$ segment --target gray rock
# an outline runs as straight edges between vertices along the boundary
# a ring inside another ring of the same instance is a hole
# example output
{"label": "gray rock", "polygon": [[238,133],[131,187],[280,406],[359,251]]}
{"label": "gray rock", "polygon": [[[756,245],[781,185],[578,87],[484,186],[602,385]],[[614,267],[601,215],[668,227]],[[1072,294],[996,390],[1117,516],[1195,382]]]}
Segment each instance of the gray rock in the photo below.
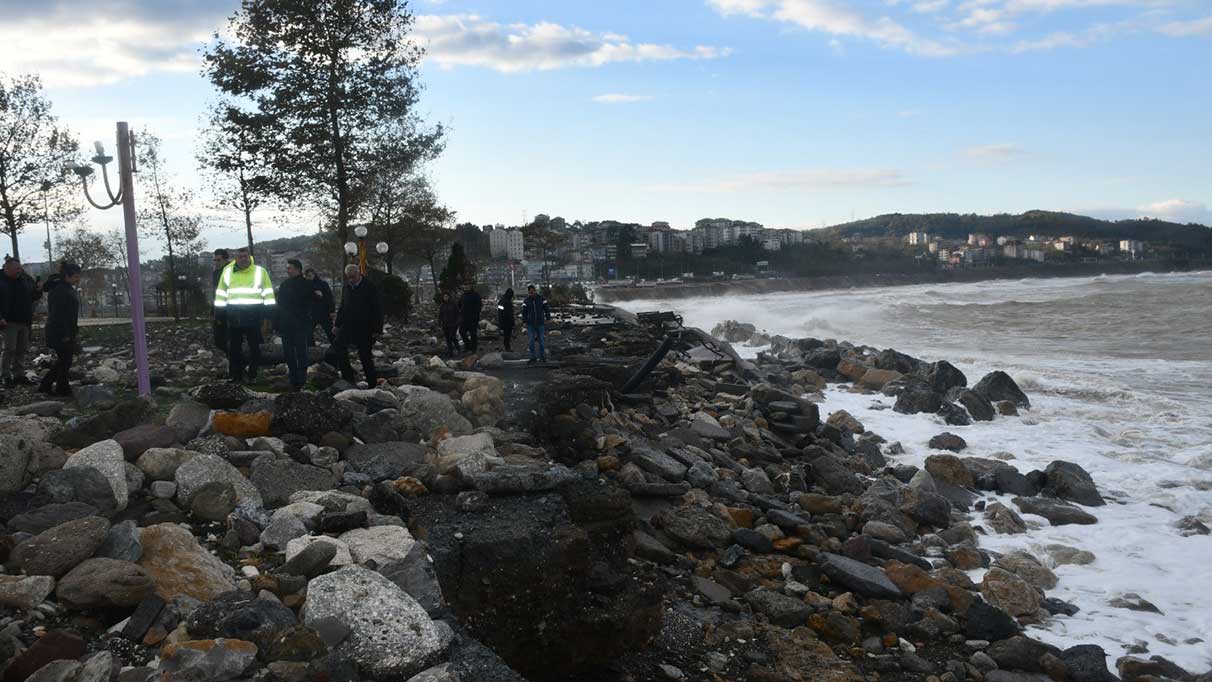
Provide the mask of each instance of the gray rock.
{"label": "gray rock", "polygon": [[859,562],[840,555],[829,553],[822,553],[818,559],[818,564],[823,572],[831,581],[848,589],[868,597],[897,599],[902,596],[900,589],[889,579],[882,569]]}
{"label": "gray rock", "polygon": [[118,669],[112,653],[108,651],[99,651],[86,658],[76,682],[111,682],[114,674]]}
{"label": "gray rock", "polygon": [[828,492],[835,495],[846,493],[858,495],[863,494],[864,488],[855,473],[831,455],[822,455],[811,462],[811,471],[814,479]]}
{"label": "gray rock", "polygon": [[237,680],[254,663],[259,648],[251,642],[237,639],[218,639],[190,641],[168,645],[161,650],[160,669],[164,674],[163,679],[174,680]]}
{"label": "gray rock", "polygon": [[276,551],[284,551],[288,543],[293,539],[307,535],[309,531],[301,519],[292,515],[275,515],[272,521],[260,534],[260,540],[270,549]]}
{"label": "gray rock", "polygon": [[446,605],[433,563],[429,558],[425,547],[420,543],[415,543],[404,559],[377,570],[416,600],[432,618],[445,613]]}
{"label": "gray rock", "polygon": [[561,465],[516,465],[506,464],[496,466],[490,470],[470,475],[470,483],[475,489],[488,494],[499,495],[515,494],[553,490],[565,484],[576,480],[577,476],[573,471]]}
{"label": "gray rock", "polygon": [[151,495],[158,499],[171,499],[176,496],[177,488],[176,483],[172,481],[154,481],[149,488]]}
{"label": "gray rock", "polygon": [[10,607],[21,610],[29,610],[41,603],[55,588],[55,579],[48,575],[18,576],[0,575],[0,606]]}
{"label": "gray rock", "polygon": [[686,545],[697,548],[708,549],[725,546],[732,537],[732,531],[728,524],[710,511],[697,505],[688,505],[670,510],[663,515],[664,531]]}
{"label": "gray rock", "polygon": [[[450,644],[450,631],[437,626],[415,600],[380,574],[359,566],[350,566],[316,578],[309,583],[306,603],[303,609],[303,622],[309,626],[323,619],[334,618],[349,628],[349,635],[335,648],[338,654],[352,659],[364,673],[375,679],[404,678],[416,674],[438,662]],[[360,604],[361,608],[350,608],[350,604]]]}
{"label": "gray rock", "polygon": [[128,520],[111,526],[104,541],[94,554],[94,556],[132,562],[136,562],[142,557],[142,551],[137,524],[134,520]]}
{"label": "gray rock", "polygon": [[1049,464],[1044,473],[1046,482],[1043,488],[1043,494],[1089,506],[1100,506],[1105,504],[1094,483],[1091,476],[1083,468],[1076,464],[1058,460]]}
{"label": "gray rock", "polygon": [[196,490],[190,500],[190,513],[192,517],[202,522],[215,523],[224,521],[237,506],[238,500],[236,489],[229,481],[214,481],[203,485]]}
{"label": "gray rock", "polygon": [[74,392],[74,397],[77,405],[82,408],[102,408],[112,406],[116,400],[116,394],[112,388],[103,384],[89,384],[77,387]]}
{"label": "gray rock", "polygon": [[173,429],[179,441],[184,443],[196,438],[209,422],[212,409],[203,404],[190,400],[185,400],[174,405],[164,423]]}
{"label": "gray rock", "polygon": [[745,600],[755,611],[765,614],[772,624],[787,628],[793,628],[804,625],[811,610],[803,601],[772,590],[757,589],[745,594]]}
{"label": "gray rock", "polygon": [[1021,390],[1011,377],[1004,372],[996,371],[988,374],[984,377],[973,387],[973,391],[993,403],[1008,401],[1014,403],[1017,407],[1030,408],[1030,402],[1027,396]]}
{"label": "gray rock", "polygon": [[28,575],[47,575],[58,578],[64,575],[81,562],[91,557],[106,538],[110,525],[106,519],[94,516],[70,521],[50,529],[16,546],[12,554],[12,561]]}
{"label": "gray rock", "polygon": [[104,474],[92,467],[75,467],[46,472],[38,483],[35,501],[40,504],[61,504],[71,502],[81,502],[95,507],[103,517],[112,517],[118,510],[113,487]]}
{"label": "gray rock", "polygon": [[996,411],[992,403],[986,398],[973,390],[963,390],[958,397],[958,401],[967,411],[974,421],[990,421],[994,419]]}
{"label": "gray rock", "polygon": [[1044,517],[1055,526],[1075,524],[1082,525],[1091,525],[1097,523],[1097,518],[1077,506],[1058,500],[1040,497],[1030,498],[1015,497],[1012,501],[1023,513],[1036,515]]}
{"label": "gray rock", "polygon": [[418,444],[403,442],[381,442],[353,446],[345,453],[345,459],[354,470],[370,476],[373,481],[394,480],[404,476],[415,476],[419,470],[427,465],[426,449]]}
{"label": "gray rock", "polygon": [[61,413],[65,405],[61,402],[55,401],[40,401],[16,407],[12,409],[12,414],[19,416],[27,416],[56,417]]}
{"label": "gray rock", "polygon": [[686,479],[693,487],[703,489],[709,489],[713,484],[719,480],[719,476],[714,466],[704,461],[700,460],[691,465],[687,470],[686,475]]}
{"label": "gray rock", "polygon": [[661,477],[672,482],[678,482],[685,478],[688,468],[683,464],[667,454],[655,448],[637,443],[632,445],[632,449],[629,460],[643,470]]}
{"label": "gray rock", "polygon": [[134,609],[154,588],[155,581],[143,568],[131,562],[105,558],[90,558],[81,563],[59,581],[56,588],[56,597],[60,604],[81,610],[112,608]]}
{"label": "gray rock", "polygon": [[721,426],[717,420],[712,416],[702,412],[696,412],[691,416],[690,423],[690,430],[701,437],[709,440],[724,441],[731,440],[732,436],[731,432]]}
{"label": "gray rock", "polygon": [[51,661],[25,679],[25,682],[78,682],[83,665],[77,661],[64,659]]}
{"label": "gray rock", "polygon": [[400,410],[400,423],[402,431],[413,431],[427,436],[435,429],[441,426],[448,426],[454,435],[466,435],[472,433],[474,429],[471,423],[459,413],[455,402],[446,395],[427,389],[415,390],[421,387],[415,387],[403,395]]}
{"label": "gray rock", "polygon": [[949,450],[953,452],[958,452],[966,448],[967,444],[964,439],[954,434],[948,433],[945,433],[934,436],[930,440],[927,446],[933,449]]}
{"label": "gray rock", "polygon": [[313,578],[323,572],[331,563],[337,553],[337,545],[329,542],[311,542],[280,567],[279,571],[283,574],[304,576],[309,579]]}
{"label": "gray rock", "polygon": [[32,442],[22,437],[13,435],[0,435],[0,495],[12,494],[24,488],[27,480],[27,471],[32,454]]}
{"label": "gray rock", "polygon": [[404,561],[416,542],[407,529],[398,526],[389,525],[369,528],[361,528],[348,531],[337,538],[348,547],[350,555],[355,563],[378,570],[382,570]]}
{"label": "gray rock", "polygon": [[256,487],[233,466],[221,457],[211,454],[199,454],[179,466],[174,475],[174,479],[178,487],[178,498],[184,508],[189,506],[195,493],[204,485],[211,482],[229,482],[235,489],[239,503],[251,503],[257,506],[262,506],[262,497]]}
{"label": "gray rock", "polygon": [[12,517],[7,524],[9,530],[33,534],[37,534],[61,524],[73,520],[97,515],[100,511],[91,505],[80,502],[71,502],[59,504],[50,504],[23,514]]}
{"label": "gray rock", "polygon": [[136,465],[150,481],[173,481],[177,470],[181,465],[198,455],[195,451],[171,448],[152,448],[145,451],[136,461]]}
{"label": "gray rock", "polygon": [[742,483],[747,491],[752,493],[764,495],[774,494],[774,487],[766,473],[762,470],[757,468],[750,468],[742,471],[741,476]]}
{"label": "gray rock", "polygon": [[302,491],[315,491],[330,490],[336,488],[336,480],[330,470],[298,463],[288,460],[276,460],[269,462],[257,463],[252,468],[250,479],[260,494],[265,506],[271,508],[287,504],[293,494]]}
{"label": "gray rock", "polygon": [[128,501],[128,490],[126,480],[125,459],[121,445],[116,440],[106,440],[89,446],[77,452],[69,457],[63,468],[88,467],[96,469],[106,477],[112,487],[118,510],[125,509]]}

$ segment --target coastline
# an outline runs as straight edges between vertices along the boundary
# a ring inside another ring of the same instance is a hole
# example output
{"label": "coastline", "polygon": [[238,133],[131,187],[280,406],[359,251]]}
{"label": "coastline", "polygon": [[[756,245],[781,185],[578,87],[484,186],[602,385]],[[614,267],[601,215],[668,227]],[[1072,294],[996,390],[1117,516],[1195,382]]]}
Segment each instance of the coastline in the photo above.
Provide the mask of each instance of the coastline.
{"label": "coastline", "polygon": [[1148,272],[1186,272],[1212,269],[1212,261],[1135,261],[1131,262],[1085,263],[1061,266],[1017,267],[996,267],[966,270],[933,271],[926,273],[867,273],[850,275],[722,281],[643,287],[598,288],[593,292],[596,303],[615,303],[641,300],[780,293],[943,283],[968,283],[984,281],[1058,278],[1137,274]]}

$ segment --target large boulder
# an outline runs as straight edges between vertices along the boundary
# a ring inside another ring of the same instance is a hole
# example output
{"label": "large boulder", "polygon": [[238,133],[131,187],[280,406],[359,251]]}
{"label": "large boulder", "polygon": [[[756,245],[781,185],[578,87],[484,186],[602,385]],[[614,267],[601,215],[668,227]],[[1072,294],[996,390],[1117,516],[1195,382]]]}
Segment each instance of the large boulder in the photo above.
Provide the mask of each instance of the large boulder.
{"label": "large boulder", "polygon": [[965,408],[973,420],[978,421],[989,421],[993,420],[996,414],[996,409],[992,403],[986,398],[973,390],[968,389],[960,392],[956,398],[957,402]]}
{"label": "large boulder", "polygon": [[0,575],[0,606],[23,610],[29,610],[41,603],[55,589],[55,580],[49,576],[42,575],[28,576],[22,576]]}
{"label": "large boulder", "polygon": [[118,510],[126,509],[129,493],[126,481],[126,462],[121,445],[116,440],[106,440],[88,446],[69,457],[63,468],[92,467],[106,477],[113,491]]}
{"label": "large boulder", "polygon": [[1040,497],[1027,498],[1023,497],[1016,497],[1011,499],[1023,513],[1037,515],[1045,518],[1054,526],[1075,524],[1080,525],[1092,525],[1097,523],[1097,518],[1075,505],[1058,500]]}
{"label": "large boulder", "polygon": [[183,464],[199,454],[195,451],[172,448],[150,448],[138,457],[136,465],[150,481],[170,481],[174,480],[177,469]]}
{"label": "large boulder", "polygon": [[394,480],[404,476],[416,476],[419,471],[427,465],[426,449],[418,444],[403,442],[384,442],[355,445],[344,454],[348,465],[358,472],[368,476],[375,481]]}
{"label": "large boulder", "polygon": [[211,482],[229,482],[236,489],[239,501],[262,506],[262,497],[257,488],[232,465],[221,457],[211,454],[198,454],[179,466],[173,476],[177,486],[177,495],[183,507],[188,507],[194,494],[204,485]]}
{"label": "large boulder", "polygon": [[221,595],[193,611],[186,620],[186,628],[194,639],[229,638],[251,641],[261,646],[267,645],[276,634],[299,623],[293,612],[279,601],[259,598],[254,594],[235,591]]}
{"label": "large boulder", "polygon": [[33,534],[37,534],[66,522],[98,514],[99,510],[94,506],[81,502],[59,503],[49,504],[12,517],[7,523],[8,530]]}
{"label": "large boulder", "polygon": [[0,495],[6,495],[14,493],[23,489],[28,481],[27,471],[33,451],[32,442],[20,436],[8,435],[0,435]]}
{"label": "large boulder", "polygon": [[1041,602],[1040,592],[1023,578],[999,567],[993,567],[985,575],[981,584],[981,593],[990,604],[1003,610],[1013,616],[1034,616],[1039,610]]}
{"label": "large boulder", "polygon": [[848,493],[857,495],[863,493],[864,487],[856,475],[840,461],[831,455],[823,455],[813,460],[810,466],[813,479],[830,494],[837,495]]}
{"label": "large boulder", "polygon": [[177,525],[166,523],[140,529],[140,542],[143,548],[142,556],[138,563],[155,581],[156,594],[168,602],[182,594],[206,602],[221,594],[235,590],[235,584],[232,569],[200,546],[190,531]]}
{"label": "large boulder", "polygon": [[504,393],[504,383],[498,378],[480,374],[473,374],[465,380],[463,387],[463,393],[460,401],[480,426],[493,426],[505,416]]}
{"label": "large boulder", "polygon": [[27,575],[45,575],[58,578],[64,575],[78,564],[92,556],[105,540],[110,527],[109,521],[99,517],[87,517],[65,523],[47,530],[15,547],[11,559]]}
{"label": "large boulder", "polygon": [[110,438],[115,434],[138,425],[150,407],[150,402],[140,399],[124,400],[111,408],[100,412],[90,417],[82,419],[70,428],[57,432],[51,436],[51,442],[65,448],[84,448],[91,444]]}
{"label": "large boulder", "polygon": [[281,506],[290,502],[291,495],[301,491],[318,491],[335,489],[337,481],[330,470],[310,465],[296,463],[292,460],[277,460],[255,464],[252,468],[250,479],[252,484],[260,494],[263,504],[270,508]]}
{"label": "large boulder", "polygon": [[932,414],[938,412],[943,403],[943,395],[932,390],[929,385],[917,381],[906,385],[899,393],[893,408],[896,412],[906,414],[928,413]]}
{"label": "large boulder", "polygon": [[1077,464],[1058,460],[1052,462],[1045,470],[1045,484],[1042,491],[1045,495],[1071,501],[1088,506],[1100,506],[1106,504],[1099,493],[1090,474]]}
{"label": "large boulder", "polygon": [[454,435],[467,435],[473,431],[473,426],[458,410],[456,404],[450,397],[432,390],[419,387],[410,387],[409,391],[401,395],[402,399],[400,410],[401,429],[411,431],[427,436],[438,427],[446,426]]}
{"label": "large boulder", "polygon": [[102,516],[111,517],[118,511],[118,505],[113,486],[108,478],[97,469],[90,466],[79,466],[46,472],[38,482],[35,497],[35,503],[40,505],[76,502],[84,503],[96,508]]}
{"label": "large boulder", "polygon": [[178,442],[184,443],[196,438],[209,422],[211,410],[209,406],[193,400],[184,400],[174,405],[165,421],[166,426],[172,428],[175,433]]}
{"label": "large boulder", "polygon": [[844,588],[868,597],[883,599],[895,599],[903,596],[901,591],[880,568],[868,565],[840,555],[829,553],[822,553],[817,560],[822,573],[829,577],[830,581]]}
{"label": "large boulder", "polygon": [[213,410],[234,410],[239,408],[245,403],[253,399],[253,395],[240,385],[231,383],[199,385],[193,392],[193,398]]}
{"label": "large boulder", "polygon": [[707,509],[698,505],[691,504],[670,510],[664,514],[662,521],[665,532],[689,547],[707,549],[726,546],[732,536],[732,530],[726,522]]}
{"label": "large boulder", "polygon": [[1030,401],[1026,395],[1007,373],[1000,371],[995,371],[986,375],[973,387],[973,391],[992,403],[997,403],[1003,401],[1008,401],[1021,408],[1030,408]]}
{"label": "large boulder", "polygon": [[131,562],[107,558],[93,558],[84,561],[74,568],[57,583],[56,596],[60,603],[71,608],[85,610],[115,608],[133,609],[154,589],[155,581],[148,571]]}
{"label": "large boulder", "polygon": [[348,548],[354,563],[366,566],[385,574],[404,561],[417,543],[407,529],[397,526],[388,525],[368,528],[360,528],[345,532],[339,538]]}
{"label": "large boulder", "polygon": [[349,424],[353,415],[347,407],[328,395],[303,392],[281,394],[274,400],[272,412],[272,430],[275,435],[296,434],[316,439],[326,433],[343,431]]}
{"label": "large boulder", "polygon": [[236,680],[241,678],[242,673],[254,663],[259,649],[254,643],[237,639],[216,639],[187,641],[167,644],[162,648],[159,670],[163,671],[161,680]]}
{"label": "large boulder", "polygon": [[115,434],[113,438],[121,447],[126,460],[133,462],[148,449],[169,447],[178,442],[177,432],[171,426],[154,424],[142,424]]}
{"label": "large boulder", "polygon": [[946,394],[948,390],[954,387],[963,387],[967,385],[967,379],[964,373],[946,361],[938,361],[925,366],[922,371],[926,381],[932,391],[939,394]]}
{"label": "large boulder", "polygon": [[328,618],[335,619],[350,631],[336,649],[337,653],[354,661],[365,675],[377,680],[405,679],[438,662],[450,644],[449,630],[441,629],[414,599],[381,574],[359,566],[350,566],[316,578],[309,583],[306,603],[303,610],[303,622],[311,627]]}

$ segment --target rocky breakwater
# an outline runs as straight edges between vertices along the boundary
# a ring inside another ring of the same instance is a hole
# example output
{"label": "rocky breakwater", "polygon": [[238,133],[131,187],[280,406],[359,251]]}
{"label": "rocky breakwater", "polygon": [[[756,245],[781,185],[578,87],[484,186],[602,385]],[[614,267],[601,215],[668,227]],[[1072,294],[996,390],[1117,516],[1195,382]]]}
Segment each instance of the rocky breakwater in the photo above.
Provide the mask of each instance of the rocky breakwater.
{"label": "rocky breakwater", "polygon": [[505,385],[500,379],[421,354],[391,358],[390,383],[366,390],[336,380],[322,393],[261,394],[233,384],[202,384],[111,407],[134,410],[115,423],[69,417],[63,410],[41,417],[22,407],[0,417],[0,680],[121,680],[125,682],[219,680],[561,680],[608,669],[614,660],[645,645],[658,631],[666,576],[647,562],[635,562],[632,535],[637,522],[627,490],[551,461],[542,438],[505,426]]}

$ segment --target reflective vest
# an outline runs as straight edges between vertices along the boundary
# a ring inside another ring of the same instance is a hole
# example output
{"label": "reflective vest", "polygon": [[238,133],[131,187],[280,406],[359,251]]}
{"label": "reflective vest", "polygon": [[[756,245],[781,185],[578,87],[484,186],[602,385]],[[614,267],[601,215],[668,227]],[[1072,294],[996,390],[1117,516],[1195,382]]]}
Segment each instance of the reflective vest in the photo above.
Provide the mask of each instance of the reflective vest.
{"label": "reflective vest", "polygon": [[263,267],[253,264],[242,270],[236,270],[234,261],[226,266],[220,277],[215,293],[214,304],[215,308],[221,310],[226,309],[227,316],[250,317],[267,317],[272,310],[268,307],[275,305],[274,290],[268,273]]}

